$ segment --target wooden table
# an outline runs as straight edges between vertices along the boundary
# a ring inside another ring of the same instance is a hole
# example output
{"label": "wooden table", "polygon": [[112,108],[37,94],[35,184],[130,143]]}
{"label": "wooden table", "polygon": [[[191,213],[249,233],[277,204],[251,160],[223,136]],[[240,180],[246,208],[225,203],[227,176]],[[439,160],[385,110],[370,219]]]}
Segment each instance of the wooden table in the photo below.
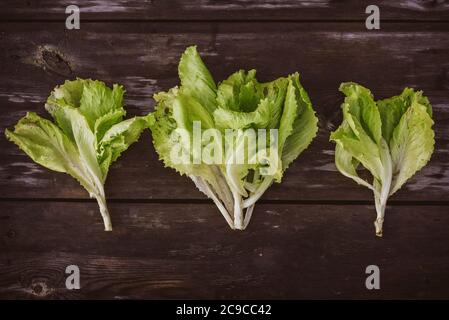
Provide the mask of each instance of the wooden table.
{"label": "wooden table", "polygon": [[[218,211],[194,186],[191,181],[164,167],[155,154],[149,130],[111,168],[106,187],[114,228],[112,233],[104,232],[97,206],[72,177],[47,170],[34,163],[1,134],[0,143],[0,298],[407,298],[449,298],[449,5],[447,1],[303,1],[294,0],[234,1],[118,1],[31,1],[3,0],[0,4],[0,121],[2,130],[13,125],[27,110],[45,114],[44,101],[53,87],[77,76],[101,79],[110,84],[121,83],[126,87],[129,116],[146,114],[153,110],[152,94],[177,85],[177,62],[186,45],[196,44],[216,79],[222,79],[239,68],[258,70],[258,78],[264,81],[299,71],[319,117],[319,134],[312,144],[287,171],[282,185],[274,185],[257,204],[251,224],[245,232],[231,231]],[[389,201],[383,239],[375,238],[373,223],[375,213],[371,192],[339,174],[334,165],[334,145],[329,142],[329,134],[341,121],[339,84],[344,81],[356,81],[370,88],[378,99],[397,94],[406,86],[422,89],[433,104],[436,136],[436,149],[429,164]],[[381,29],[370,31],[365,28],[365,6],[377,2],[381,11]],[[65,6],[78,3],[81,9],[81,30],[65,30]],[[73,263],[81,269],[81,289],[69,291],[65,286],[65,267]],[[380,266],[381,290],[367,290],[365,268],[372,264]]]}

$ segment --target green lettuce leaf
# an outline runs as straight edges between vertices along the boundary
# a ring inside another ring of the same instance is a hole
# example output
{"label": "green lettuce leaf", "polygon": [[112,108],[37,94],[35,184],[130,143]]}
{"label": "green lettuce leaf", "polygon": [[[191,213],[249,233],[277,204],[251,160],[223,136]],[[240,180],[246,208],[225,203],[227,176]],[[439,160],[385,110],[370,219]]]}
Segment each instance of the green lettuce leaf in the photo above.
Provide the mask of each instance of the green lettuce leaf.
{"label": "green lettuce leaf", "polygon": [[[331,134],[330,139],[336,142],[335,161],[338,170],[344,175],[352,179],[359,184],[371,189],[374,194],[377,217],[374,223],[376,228],[376,235],[382,236],[386,204],[388,199],[392,195],[409,179],[429,161],[434,149],[434,138],[432,114],[432,108],[427,98],[423,96],[422,92],[407,88],[399,95],[375,102],[369,90],[355,83],[343,83],[339,89],[347,96],[342,106],[343,114],[343,121],[339,128]],[[360,165],[367,169],[373,177],[372,183],[358,176],[357,170]]]}
{"label": "green lettuce leaf", "polygon": [[147,127],[151,117],[138,117],[122,120],[126,113],[123,107],[123,99],[124,91],[122,86],[114,85],[112,89],[106,86],[102,81],[77,79],[73,81],[68,81],[54,89],[47,100],[45,107],[54,119],[55,123],[40,117],[36,114],[30,112],[17,123],[13,131],[7,129],[5,133],[8,139],[15,143],[34,161],[51,170],[67,173],[76,179],[98,203],[106,231],[112,230],[112,225],[105,198],[104,185],[110,165],[134,142],[137,141],[143,129]]}
{"label": "green lettuce leaf", "polygon": [[198,54],[195,46],[188,47],[181,58],[178,68],[179,77],[181,81],[181,87],[184,94],[193,98],[196,100],[205,108],[210,112],[213,112],[216,106],[215,104],[216,92],[216,84],[209,71]]}
{"label": "green lettuce leaf", "polygon": [[283,169],[284,170],[307,148],[316,135],[318,130],[318,119],[315,114],[309,97],[299,80],[299,74],[295,73],[290,77],[286,97],[286,101],[279,129],[280,151],[281,149]]}
{"label": "green lettuce leaf", "polygon": [[[156,152],[167,167],[171,167],[182,175],[186,175],[194,182],[198,189],[212,199],[232,229],[244,230],[249,222],[256,202],[273,182],[280,182],[287,167],[310,143],[317,133],[317,120],[310,101],[296,74],[265,83],[257,82],[255,70],[246,71],[239,70],[217,85],[198,53],[195,46],[186,49],[181,58],[178,69],[181,85],[168,91],[155,94],[156,106],[149,123]],[[210,162],[202,157],[206,151],[217,161]],[[264,138],[256,134],[264,128],[268,131]],[[199,127],[204,135],[199,137],[197,133]]]}

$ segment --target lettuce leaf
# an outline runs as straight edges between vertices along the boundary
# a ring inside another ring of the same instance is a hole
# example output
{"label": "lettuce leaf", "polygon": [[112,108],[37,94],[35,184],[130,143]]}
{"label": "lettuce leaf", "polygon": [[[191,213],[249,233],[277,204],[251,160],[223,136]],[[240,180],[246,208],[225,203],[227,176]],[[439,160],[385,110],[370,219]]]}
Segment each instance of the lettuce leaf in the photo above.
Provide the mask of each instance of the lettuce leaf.
{"label": "lettuce leaf", "polygon": [[76,179],[98,203],[106,231],[112,231],[112,225],[105,198],[104,185],[110,165],[133,143],[138,140],[142,130],[148,126],[147,117],[139,117],[123,120],[126,112],[123,106],[124,91],[122,86],[114,85],[112,89],[108,87],[101,81],[86,79],[77,79],[73,81],[68,81],[54,89],[47,100],[45,107],[54,119],[55,123],[43,118],[32,112],[27,113],[16,125],[13,131],[6,129],[5,133],[8,139],[16,144],[35,162],[51,170],[67,173]]}
{"label": "lettuce leaf", "polygon": [[[376,235],[382,236],[386,204],[389,197],[395,193],[409,179],[429,161],[434,149],[435,144],[431,106],[427,98],[423,96],[422,92],[407,88],[399,95],[383,100],[375,101],[370,91],[362,86],[355,83],[342,83],[339,90],[347,96],[342,106],[343,114],[343,121],[339,128],[331,134],[330,139],[336,142],[335,162],[339,171],[356,182],[372,190],[374,194],[377,217],[375,221]],[[373,178],[372,184],[358,175],[357,170],[360,165],[367,169]]]}
{"label": "lettuce leaf", "polygon": [[[186,49],[180,60],[178,70],[181,86],[172,88],[168,91],[155,94],[156,106],[149,121],[155,149],[166,166],[174,169],[182,175],[187,175],[194,182],[198,189],[212,199],[231,228],[242,230],[248,226],[256,202],[273,182],[280,182],[288,165],[304,151],[316,135],[318,121],[308,96],[301,84],[297,73],[264,84],[256,80],[256,70],[245,71],[239,70],[220,83],[216,83],[199,55],[194,45]],[[263,139],[257,136],[257,148],[248,142],[252,133],[263,129],[276,131],[277,135],[271,132]],[[206,149],[218,161],[208,162],[200,158],[197,150],[193,146],[200,144],[203,155]],[[199,128],[205,132],[209,132],[209,136],[196,137],[194,123],[200,123]],[[180,155],[181,159],[194,161],[173,161],[173,153]],[[226,136],[229,129],[233,129],[231,137]],[[243,159],[239,162],[232,159]],[[195,161],[198,157],[202,161]]]}

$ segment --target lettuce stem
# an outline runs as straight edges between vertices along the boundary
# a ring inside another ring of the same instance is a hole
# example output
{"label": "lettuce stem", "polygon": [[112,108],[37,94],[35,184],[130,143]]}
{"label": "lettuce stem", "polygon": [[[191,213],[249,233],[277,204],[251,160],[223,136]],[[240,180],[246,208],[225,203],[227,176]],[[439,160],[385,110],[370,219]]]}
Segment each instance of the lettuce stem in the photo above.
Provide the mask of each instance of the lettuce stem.
{"label": "lettuce stem", "polygon": [[240,230],[244,230],[243,221],[243,214],[242,201],[242,197],[238,192],[234,191],[232,191],[233,196],[234,200],[234,224],[236,229]]}
{"label": "lettuce stem", "polygon": [[243,205],[244,208],[249,208],[250,206],[255,204],[256,202],[264,193],[272,183],[274,178],[270,177],[265,177],[255,192],[246,199],[244,200]]}
{"label": "lettuce stem", "polygon": [[235,229],[233,220],[223,204],[212,189],[209,184],[200,177],[194,176],[195,175],[190,175],[190,177],[200,191],[207,195],[212,200],[224,217],[231,229]]}
{"label": "lettuce stem", "polygon": [[386,205],[390,191],[392,180],[392,160],[390,155],[390,151],[388,145],[384,139],[382,139],[381,144],[381,159],[383,166],[383,171],[381,183],[381,189],[378,196],[375,193],[375,204],[377,216],[374,223],[377,236],[382,237],[383,233],[383,225]]}
{"label": "lettuce stem", "polygon": [[110,217],[105,198],[104,194],[102,195],[95,195],[96,199],[100,209],[101,215],[103,219],[105,230],[106,231],[112,231],[112,225]]}
{"label": "lettuce stem", "polygon": [[375,197],[375,205],[377,216],[375,221],[374,222],[376,236],[381,237],[382,237],[383,231],[382,227],[383,227],[384,218],[385,212],[385,206],[383,206],[380,197],[376,196]]}
{"label": "lettuce stem", "polygon": [[246,209],[244,221],[243,226],[243,231],[247,227],[250,221],[255,205],[256,204],[253,204]]}

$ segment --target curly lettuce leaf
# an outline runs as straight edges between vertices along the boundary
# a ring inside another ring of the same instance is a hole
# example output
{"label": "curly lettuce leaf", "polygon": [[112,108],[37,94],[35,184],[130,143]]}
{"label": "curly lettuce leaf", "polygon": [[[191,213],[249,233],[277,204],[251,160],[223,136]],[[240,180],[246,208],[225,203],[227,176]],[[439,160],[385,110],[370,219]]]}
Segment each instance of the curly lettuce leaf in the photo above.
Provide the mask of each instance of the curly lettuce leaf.
{"label": "curly lettuce leaf", "polygon": [[318,129],[318,119],[315,114],[309,97],[299,80],[299,74],[295,73],[289,77],[289,81],[285,101],[284,108],[280,122],[279,131],[279,143],[282,156],[281,156],[283,167],[285,171],[291,163],[305,150],[316,136]]}
{"label": "curly lettuce leaf", "polygon": [[[422,92],[417,92],[409,88],[404,89],[400,95],[378,101],[374,100],[369,90],[355,83],[343,83],[339,89],[347,96],[342,106],[343,114],[343,121],[339,128],[331,134],[330,139],[336,142],[335,162],[338,170],[344,175],[352,179],[359,184],[371,189],[374,194],[377,217],[374,223],[376,228],[376,235],[382,236],[386,204],[388,199],[392,195],[409,179],[429,161],[434,148],[434,137],[431,105],[426,97],[422,96]],[[369,170],[373,178],[372,182],[366,181],[358,175],[357,168],[361,165]]]}
{"label": "curly lettuce leaf", "polygon": [[434,149],[435,135],[432,127],[434,123],[431,117],[431,112],[429,112],[429,104],[422,103],[420,100],[421,93],[417,93],[410,102],[408,109],[403,114],[399,122],[393,131],[390,141],[390,147],[393,166],[393,180],[390,195],[394,194],[409,179],[418,171],[425,166],[430,159]]}
{"label": "curly lettuce leaf", "polygon": [[124,91],[122,86],[114,85],[112,89],[106,86],[102,81],[77,79],[73,81],[68,81],[54,89],[47,100],[45,107],[54,119],[55,123],[40,117],[34,113],[29,113],[17,123],[13,132],[7,129],[5,133],[8,138],[19,146],[32,160],[49,169],[71,175],[88,191],[89,195],[97,200],[103,220],[106,232],[112,230],[112,226],[104,192],[104,185],[110,165],[134,142],[137,141],[143,129],[147,127],[148,117],[136,117],[126,120],[122,120],[126,113],[123,107],[123,99]]}
{"label": "curly lettuce leaf", "polygon": [[92,188],[89,179],[85,179],[86,174],[81,157],[74,143],[63,133],[61,129],[50,121],[39,116],[33,112],[28,112],[16,125],[13,131],[6,129],[5,133],[7,138],[19,146],[33,161],[51,170],[69,174],[80,182],[85,189]]}
{"label": "curly lettuce leaf", "polygon": [[178,70],[179,77],[181,81],[181,87],[184,94],[193,98],[199,102],[202,106],[212,113],[216,107],[216,85],[214,79],[198,54],[195,46],[191,46],[186,49],[181,58],[179,63]]}
{"label": "curly lettuce leaf", "polygon": [[229,77],[220,84],[217,91],[217,101],[218,107],[214,112],[214,119],[217,127],[223,130],[228,128],[232,129],[255,128],[277,128],[281,117],[288,81],[286,78],[280,78],[271,82],[265,83],[259,83],[255,77],[257,72],[253,70],[248,71],[240,70]]}
{"label": "curly lettuce leaf", "polygon": [[[181,85],[155,95],[156,105],[150,125],[154,146],[165,166],[173,168],[181,174],[189,176],[198,188],[202,192],[212,199],[232,229],[245,229],[249,222],[256,202],[273,182],[280,182],[286,168],[309,144],[317,133],[317,119],[307,94],[301,85],[297,74],[265,83],[257,82],[255,70],[246,71],[240,70],[234,73],[216,86],[211,75],[198,53],[195,46],[186,49],[181,58],[178,69]],[[199,158],[197,149],[191,147],[196,143],[203,150],[213,150],[213,156],[220,161],[209,163],[204,160],[197,162],[190,160]],[[214,132],[206,138],[195,139],[195,122],[201,123],[201,129]],[[251,138],[251,134],[261,129],[267,129],[267,135],[263,138],[258,136]],[[271,131],[281,132],[282,144],[278,144],[278,135]],[[249,141],[257,142],[256,149]],[[231,128],[233,133],[227,136]],[[173,154],[181,156],[173,158]],[[190,161],[177,161],[183,159]]]}

